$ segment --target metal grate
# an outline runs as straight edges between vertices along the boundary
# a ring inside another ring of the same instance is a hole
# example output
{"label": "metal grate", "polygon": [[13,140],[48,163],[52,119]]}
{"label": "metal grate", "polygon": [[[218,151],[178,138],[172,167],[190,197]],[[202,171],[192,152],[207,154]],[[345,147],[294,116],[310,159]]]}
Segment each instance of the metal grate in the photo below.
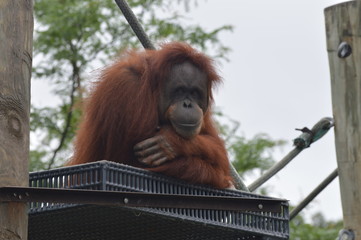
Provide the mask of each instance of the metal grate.
{"label": "metal grate", "polygon": [[[66,204],[44,203],[30,203],[29,218],[29,239],[124,239],[251,239],[289,239],[289,223],[288,202],[281,199],[282,203],[282,209],[281,213],[261,212],[243,212],[224,210],[190,209],[174,208],[135,208]],[[227,196],[271,199],[267,197],[240,191],[215,189],[200,185],[191,185],[182,181],[144,170],[124,165],[106,161],[98,162],[32,173],[30,175],[30,187],[64,188],[140,192],[167,194],[179,194],[209,196]]]}

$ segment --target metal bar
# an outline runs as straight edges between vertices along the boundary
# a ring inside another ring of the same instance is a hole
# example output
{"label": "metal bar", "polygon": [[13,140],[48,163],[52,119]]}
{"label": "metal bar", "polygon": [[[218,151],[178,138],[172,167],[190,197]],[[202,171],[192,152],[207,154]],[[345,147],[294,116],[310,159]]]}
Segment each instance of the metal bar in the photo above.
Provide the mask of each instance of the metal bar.
{"label": "metal bar", "polygon": [[290,220],[291,220],[296,216],[297,216],[299,212],[303,210],[314,198],[330,184],[338,175],[338,169],[336,168],[332,173],[315,188],[300,204],[291,211],[290,216]]}
{"label": "metal bar", "polygon": [[249,190],[242,180],[237,171],[231,162],[230,163],[230,172],[234,182],[235,188],[238,190],[249,192],[250,192]]}
{"label": "metal bar", "polygon": [[131,9],[128,4],[125,0],[115,0],[116,3],[120,9],[134,32],[145,49],[155,49],[154,45],[153,44],[150,40],[146,33]]}
{"label": "metal bar", "polygon": [[249,191],[253,192],[255,190],[267,181],[276,174],[282,169],[301,152],[301,151],[310,146],[310,144],[318,140],[324,136],[329,130],[331,128],[334,126],[334,122],[332,118],[326,117],[320,120],[313,126],[311,130],[305,127],[302,129],[295,129],[304,132],[300,136],[293,140],[296,147],[290,152],[281,160],[278,162],[268,170],[263,175],[248,186]]}
{"label": "metal bar", "polygon": [[268,180],[282,169],[293,159],[304,149],[298,148],[296,147],[290,152],[281,160],[278,162],[268,170],[259,178],[257,179],[252,183],[248,186],[249,191],[253,192],[254,191]]}
{"label": "metal bar", "polygon": [[281,212],[282,200],[272,199],[250,198],[246,198],[222,196],[205,196],[183,195],[155,194],[150,193],[128,192],[103,191],[95,190],[64,189],[44,188],[18,187],[2,187],[0,190],[0,201],[13,202],[40,202],[63,203],[89,204],[102,205],[111,205],[133,207],[154,207],[177,208],[204,209],[229,210],[242,211],[273,212]]}
{"label": "metal bar", "polygon": [[297,147],[302,148],[306,148],[310,146],[311,144],[315,142],[321,138],[334,126],[334,122],[333,118],[327,117],[325,117],[320,120],[313,126],[311,130],[306,127],[305,127],[301,129],[295,129],[303,132],[300,136],[295,139],[294,140],[294,145]]}

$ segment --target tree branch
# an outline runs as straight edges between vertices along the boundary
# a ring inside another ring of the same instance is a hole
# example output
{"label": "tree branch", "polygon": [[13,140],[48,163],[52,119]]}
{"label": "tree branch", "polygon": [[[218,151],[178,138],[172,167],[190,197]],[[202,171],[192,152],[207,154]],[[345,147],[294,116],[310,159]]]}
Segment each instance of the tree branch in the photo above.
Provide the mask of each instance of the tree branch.
{"label": "tree branch", "polygon": [[66,123],[64,127],[58,147],[53,151],[53,155],[49,162],[48,166],[48,170],[51,168],[55,161],[57,155],[64,145],[66,139],[71,125],[71,121],[73,117],[73,110],[75,103],[75,94],[78,89],[79,89],[80,85],[80,78],[79,74],[80,70],[77,66],[75,61],[72,63],[73,67],[72,86],[70,97],[70,99],[69,110],[66,117]]}

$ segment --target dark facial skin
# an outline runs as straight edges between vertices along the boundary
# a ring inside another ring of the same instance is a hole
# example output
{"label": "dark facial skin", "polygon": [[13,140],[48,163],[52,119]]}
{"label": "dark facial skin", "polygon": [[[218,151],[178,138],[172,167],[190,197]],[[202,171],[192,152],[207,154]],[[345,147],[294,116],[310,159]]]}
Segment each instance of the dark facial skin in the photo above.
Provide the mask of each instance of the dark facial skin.
{"label": "dark facial skin", "polygon": [[[196,136],[200,132],[202,125],[204,112],[208,109],[207,79],[205,74],[188,61],[174,66],[171,70],[169,76],[166,80],[163,93],[160,99],[159,109],[160,119],[160,127],[171,127],[175,130],[177,134],[186,139],[190,139]],[[157,166],[167,161],[174,159],[178,154],[164,136],[160,135],[156,135],[135,145],[134,152],[140,162],[150,166]]]}
{"label": "dark facial skin", "polygon": [[161,125],[170,123],[176,132],[181,136],[185,138],[191,138],[198,134],[201,128],[204,113],[207,109],[208,105],[207,86],[207,76],[192,64],[187,62],[173,66],[171,70],[168,78],[164,87],[164,94],[161,96],[159,110],[161,118]]}

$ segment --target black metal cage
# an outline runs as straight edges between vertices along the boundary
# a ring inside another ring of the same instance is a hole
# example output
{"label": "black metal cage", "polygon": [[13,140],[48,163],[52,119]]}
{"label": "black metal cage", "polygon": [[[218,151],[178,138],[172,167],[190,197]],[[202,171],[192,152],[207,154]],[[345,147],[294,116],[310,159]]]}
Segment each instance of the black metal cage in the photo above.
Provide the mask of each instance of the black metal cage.
{"label": "black metal cage", "polygon": [[[157,239],[289,239],[289,224],[288,201],[280,199],[281,205],[281,211],[277,213],[271,212],[262,212],[202,209],[189,209],[176,207],[172,208],[158,208],[106,206],[36,202],[30,203],[29,218],[29,240],[53,239]],[[226,196],[259,199],[272,199],[268,197],[240,191],[215,189],[200,185],[191,185],[182,181],[144,170],[124,165],[105,161],[30,173],[30,187],[62,188],[133,192],[143,192],[147,193],[202,196]]]}

